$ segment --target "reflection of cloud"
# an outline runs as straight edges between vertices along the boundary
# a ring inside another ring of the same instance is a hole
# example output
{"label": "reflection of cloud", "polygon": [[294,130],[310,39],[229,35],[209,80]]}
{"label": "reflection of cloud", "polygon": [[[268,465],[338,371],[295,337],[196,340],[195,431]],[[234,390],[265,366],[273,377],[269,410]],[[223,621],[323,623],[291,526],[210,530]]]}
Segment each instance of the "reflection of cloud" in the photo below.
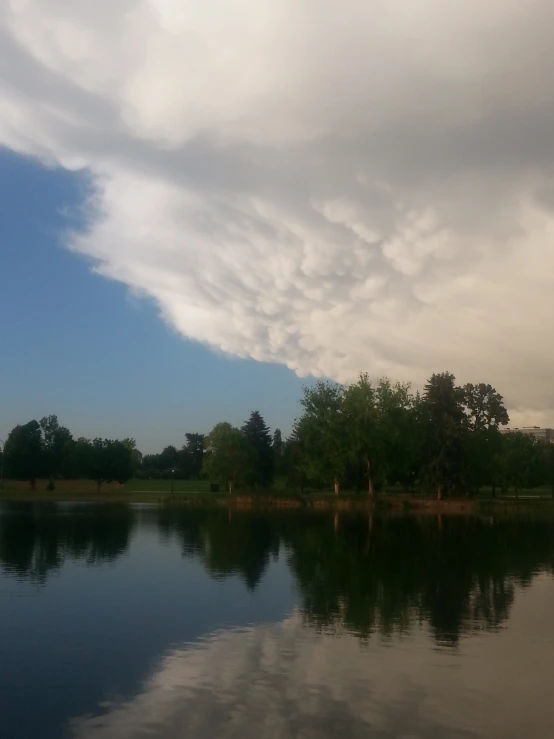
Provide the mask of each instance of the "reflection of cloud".
{"label": "reflection of cloud", "polygon": [[82,0],[13,0],[0,4],[0,144],[70,168],[87,167],[95,184],[87,233],[72,240],[73,248],[93,258],[101,272],[156,300],[164,317],[184,335],[240,356],[283,363],[300,373],[313,372],[348,380],[360,369],[421,381],[432,368],[450,367],[464,379],[489,379],[501,387],[521,420],[543,420],[539,412],[554,410],[551,330],[554,215],[553,94],[552,0],[386,1],[209,0],[121,0],[111,3]]}
{"label": "reflection of cloud", "polygon": [[145,736],[245,739],[300,737],[318,739],[323,736],[437,739],[486,736],[495,739],[519,738],[526,733],[536,739],[550,737],[540,729],[550,726],[549,709],[544,704],[544,679],[550,668],[551,654],[530,637],[540,617],[549,615],[554,595],[551,582],[540,578],[515,605],[515,628],[492,635],[464,638],[458,649],[436,649],[423,628],[384,642],[373,637],[365,647],[352,635],[318,635],[302,626],[300,615],[294,615],[280,624],[216,633],[205,641],[172,651],[164,658],[158,671],[145,682],[141,691],[127,702],[109,703],[101,716],[74,719],[71,726],[74,739],[118,739]]}

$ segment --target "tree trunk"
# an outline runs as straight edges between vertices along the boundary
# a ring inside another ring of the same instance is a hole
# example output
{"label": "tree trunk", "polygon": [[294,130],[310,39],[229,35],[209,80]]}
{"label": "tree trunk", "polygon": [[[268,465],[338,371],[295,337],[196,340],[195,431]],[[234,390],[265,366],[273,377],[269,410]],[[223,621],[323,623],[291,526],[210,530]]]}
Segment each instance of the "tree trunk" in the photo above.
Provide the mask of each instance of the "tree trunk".
{"label": "tree trunk", "polygon": [[334,516],[334,531],[335,535],[338,530],[339,524],[339,517],[338,512],[335,511]]}
{"label": "tree trunk", "polygon": [[437,489],[437,500],[442,500],[442,487],[440,484]]}
{"label": "tree trunk", "polygon": [[372,499],[374,494],[373,485],[371,477],[371,470],[369,458],[366,457],[367,472],[368,482],[368,496],[371,500]]}
{"label": "tree trunk", "polygon": [[337,496],[339,494],[340,490],[340,484],[337,478],[335,478],[334,481],[334,492]]}
{"label": "tree trunk", "polygon": [[230,480],[228,482],[228,491],[229,495],[231,495],[233,491],[233,482],[234,481]]}

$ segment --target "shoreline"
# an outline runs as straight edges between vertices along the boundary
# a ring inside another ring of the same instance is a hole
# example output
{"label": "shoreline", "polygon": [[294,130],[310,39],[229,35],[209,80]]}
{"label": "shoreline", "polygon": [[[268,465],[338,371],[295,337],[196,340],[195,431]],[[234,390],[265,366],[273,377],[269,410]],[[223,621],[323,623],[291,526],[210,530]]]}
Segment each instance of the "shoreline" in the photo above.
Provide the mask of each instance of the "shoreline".
{"label": "shoreline", "polygon": [[180,507],[208,508],[221,507],[238,510],[298,510],[362,512],[366,511],[399,513],[469,515],[500,513],[514,514],[540,512],[554,512],[554,499],[544,497],[496,498],[455,498],[439,500],[431,498],[381,494],[373,501],[358,495],[337,496],[316,494],[295,495],[247,494],[175,493],[148,491],[109,491],[98,493],[85,492],[23,491],[0,492],[0,503],[35,502],[105,504],[110,503],[147,504]]}

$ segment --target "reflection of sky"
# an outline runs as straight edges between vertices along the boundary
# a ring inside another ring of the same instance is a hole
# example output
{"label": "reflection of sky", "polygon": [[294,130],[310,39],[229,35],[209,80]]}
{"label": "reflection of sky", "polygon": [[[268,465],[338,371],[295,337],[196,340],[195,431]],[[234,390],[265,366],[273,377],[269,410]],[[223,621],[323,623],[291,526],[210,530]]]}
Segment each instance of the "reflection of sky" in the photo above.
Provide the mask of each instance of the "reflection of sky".
{"label": "reflection of sky", "polygon": [[424,627],[386,641],[374,638],[364,645],[350,634],[317,634],[303,626],[296,612],[279,623],[217,631],[207,637],[168,652],[132,699],[106,703],[98,716],[84,716],[71,720],[71,735],[76,739],[119,739],[136,736],[234,738],[244,739],[302,737],[309,739],[325,736],[424,739],[471,737],[552,739],[552,711],[549,696],[554,647],[550,626],[554,603],[553,579],[541,575],[527,591],[519,591],[507,628],[495,633],[479,633],[462,639],[457,649],[441,649],[430,639]]}
{"label": "reflection of sky", "polygon": [[277,562],[271,560],[264,577],[254,592],[249,592],[240,576],[232,576],[215,583],[197,557],[182,557],[181,546],[175,541],[162,546],[155,516],[135,527],[129,551],[112,563],[94,567],[67,557],[58,570],[49,574],[45,586],[12,577],[0,570],[0,738],[58,739],[67,716],[95,711],[100,702],[114,695],[131,696],[135,694],[145,676],[155,669],[159,658],[178,644],[193,642],[222,627],[244,627],[250,624],[283,620],[292,610],[297,599],[283,555]]}

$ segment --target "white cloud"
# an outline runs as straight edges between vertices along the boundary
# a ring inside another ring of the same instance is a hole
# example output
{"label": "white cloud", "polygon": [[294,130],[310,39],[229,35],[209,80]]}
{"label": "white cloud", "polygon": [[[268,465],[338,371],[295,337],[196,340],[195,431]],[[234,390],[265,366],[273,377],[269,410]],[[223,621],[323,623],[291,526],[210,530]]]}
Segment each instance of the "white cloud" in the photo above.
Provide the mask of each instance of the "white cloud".
{"label": "white cloud", "polygon": [[283,363],[297,372],[351,379],[361,370],[421,382],[433,371],[452,369],[461,380],[491,381],[505,394],[517,422],[554,419],[554,388],[549,371],[554,359],[551,331],[554,218],[554,117],[552,81],[554,5],[548,0],[469,0],[463,3],[347,0],[339,5],[329,0],[212,0],[202,3],[179,0],[121,0],[115,4],[82,0],[1,0],[0,11],[0,144],[70,168],[88,168],[94,183],[89,229],[72,237],[70,247],[94,259],[99,271],[156,300],[165,319],[184,335],[240,356]]}

